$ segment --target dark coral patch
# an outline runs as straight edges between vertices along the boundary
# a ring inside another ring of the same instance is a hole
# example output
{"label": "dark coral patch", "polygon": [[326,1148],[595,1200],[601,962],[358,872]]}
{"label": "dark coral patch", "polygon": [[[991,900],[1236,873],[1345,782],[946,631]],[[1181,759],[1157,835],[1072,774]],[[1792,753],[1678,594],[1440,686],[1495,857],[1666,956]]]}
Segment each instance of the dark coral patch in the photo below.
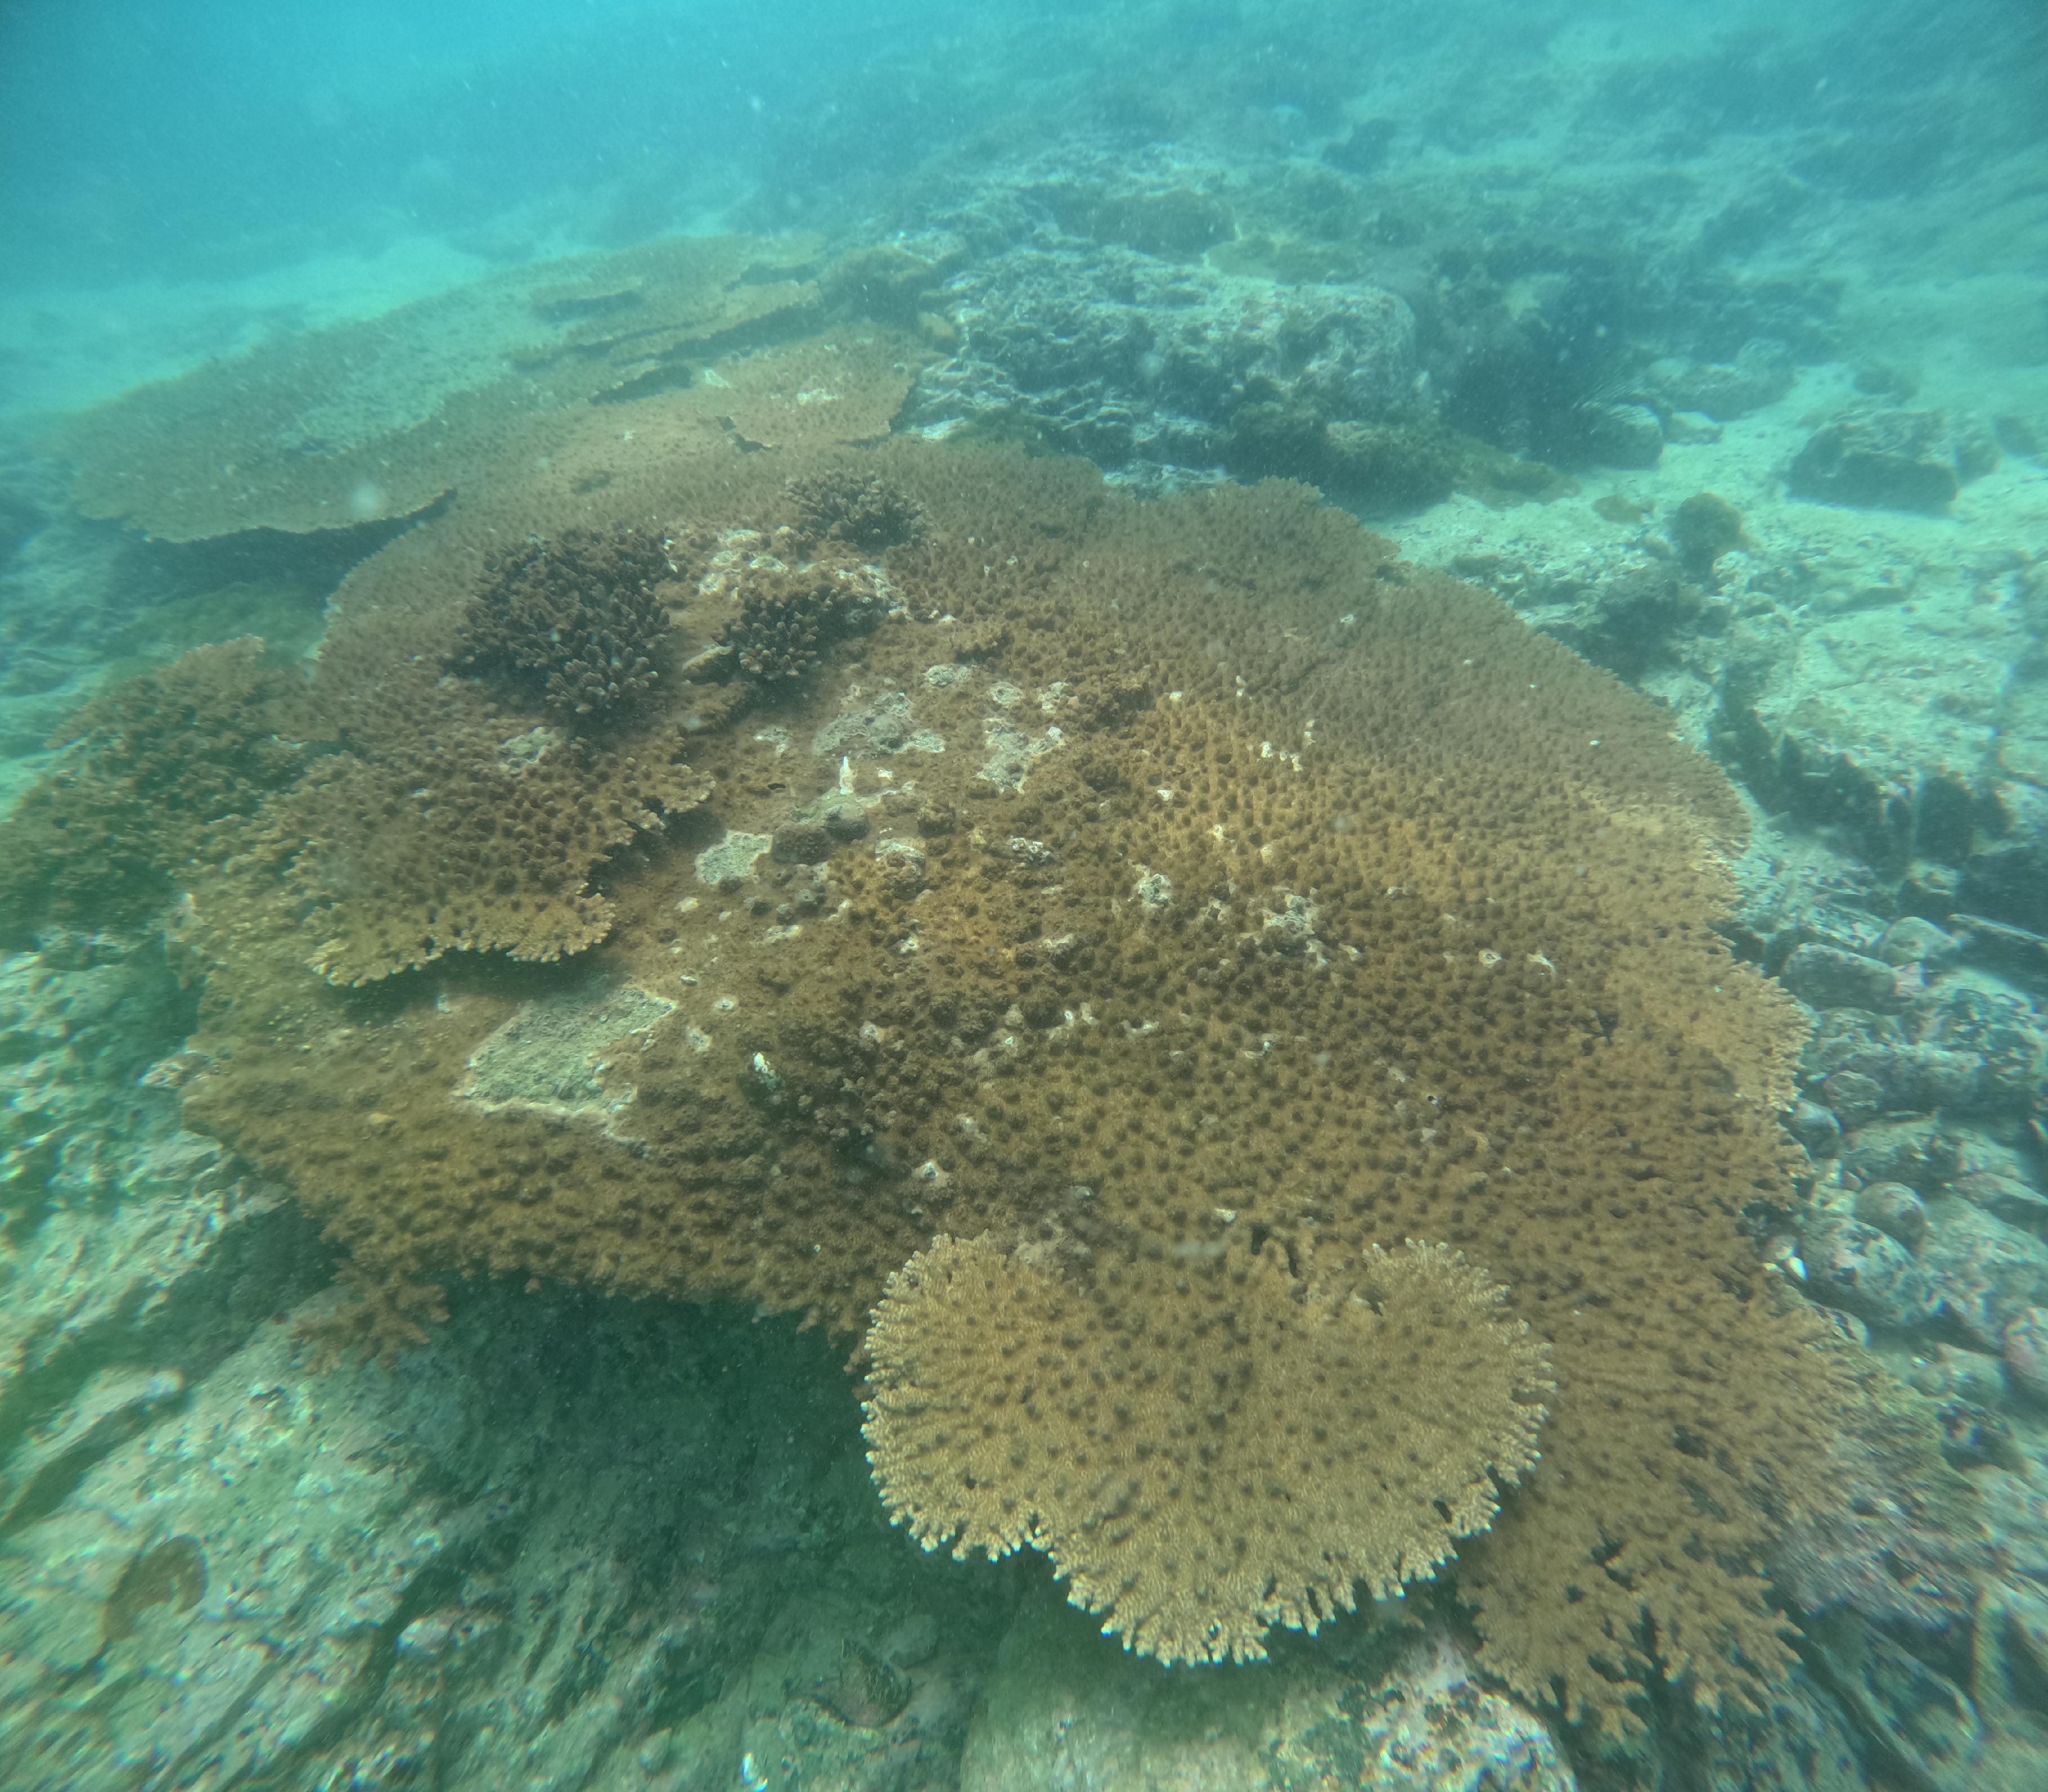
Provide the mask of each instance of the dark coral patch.
{"label": "dark coral patch", "polygon": [[308,763],[304,739],[311,727],[303,678],[295,671],[264,666],[262,640],[250,637],[204,646],[96,696],[72,718],[51,744],[66,749],[53,769],[25,793],[8,822],[0,855],[0,940],[24,944],[45,921],[132,925],[172,897],[178,873],[192,860],[223,859],[236,848],[241,829],[268,794],[292,785]]}
{"label": "dark coral patch", "polygon": [[541,699],[555,715],[580,726],[595,727],[630,716],[642,707],[658,682],[666,654],[669,620],[657,588],[673,571],[659,541],[630,529],[607,535],[571,529],[553,541],[537,541],[486,560],[484,576],[465,611],[453,667],[464,672],[502,681]]}
{"label": "dark coral patch", "polygon": [[900,487],[879,474],[851,467],[837,467],[789,481],[784,495],[796,510],[796,527],[814,543],[837,542],[863,553],[874,553],[908,543],[917,537],[923,521],[917,506]]}
{"label": "dark coral patch", "polygon": [[738,580],[738,613],[723,634],[742,673],[766,685],[794,685],[815,672],[835,643],[873,626],[881,608],[871,584],[855,569],[827,560],[792,569],[774,562],[751,566]]}

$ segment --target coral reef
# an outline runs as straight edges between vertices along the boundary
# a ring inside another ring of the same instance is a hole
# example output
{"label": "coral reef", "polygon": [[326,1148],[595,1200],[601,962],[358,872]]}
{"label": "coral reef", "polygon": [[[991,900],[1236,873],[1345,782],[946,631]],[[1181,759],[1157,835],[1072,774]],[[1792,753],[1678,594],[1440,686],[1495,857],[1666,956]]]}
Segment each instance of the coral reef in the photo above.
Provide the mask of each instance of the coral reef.
{"label": "coral reef", "polygon": [[308,906],[313,960],[333,982],[359,984],[425,964],[449,951],[504,951],[515,959],[547,960],[584,949],[610,929],[612,905],[588,886],[592,871],[615,849],[698,805],[709,792],[711,782],[681,762],[681,738],[672,729],[656,729],[604,747],[491,718],[448,716],[435,734],[373,757],[332,754],[273,813],[284,836],[301,840],[293,877]]}
{"label": "coral reef", "polygon": [[[228,925],[242,905],[273,904],[278,880],[296,892],[309,958],[337,983],[369,982],[455,950],[505,950],[515,958],[549,959],[587,947],[610,926],[610,904],[586,886],[592,870],[615,848],[701,803],[710,782],[681,762],[681,735],[671,723],[615,735],[601,745],[498,710],[456,681],[394,681],[378,695],[386,710],[382,735],[311,754],[299,739],[319,707],[297,673],[264,669],[254,639],[200,649],[98,698],[75,719],[76,754],[29,793],[6,825],[0,913],[21,942],[52,918],[142,919],[183,886],[210,925]],[[238,880],[222,869],[238,853],[247,860]]]}
{"label": "coral reef", "polygon": [[245,638],[201,648],[95,697],[74,716],[51,743],[68,751],[25,796],[0,832],[0,939],[22,945],[48,921],[116,926],[138,922],[172,897],[180,871],[194,861],[219,861],[233,851],[243,824],[267,794],[295,781],[307,763],[302,737],[308,720],[303,680],[296,672],[264,667],[261,640]]}
{"label": "coral reef", "polygon": [[[692,675],[738,600],[716,579],[678,609],[680,676],[613,750],[654,768],[714,781],[704,826],[758,847],[723,857],[644,830],[603,871],[607,929],[564,965],[498,976],[430,964],[368,1007],[304,970],[324,923],[279,913],[270,882],[203,895],[215,969],[188,1113],[293,1186],[396,1312],[432,1311],[435,1277],[506,1270],[634,1292],[724,1292],[856,1331],[895,1272],[944,1232],[1052,1277],[1131,1375],[1164,1379],[1305,1285],[1424,1239],[1480,1264],[1551,1363],[1542,1457],[1455,1562],[1491,1670],[1526,1693],[1627,1728],[1661,1675],[1723,1702],[1757,1697],[1789,1658],[1759,1561],[1780,1520],[1821,1488],[1844,1379],[1814,1314],[1757,1259],[1743,1216],[1785,1175],[1772,1110],[1790,1096],[1798,1011],[1732,960],[1712,929],[1729,890],[1714,852],[1744,826],[1732,790],[1654,709],[1468,586],[1414,568],[1301,487],[1274,484],[1141,504],[1073,462],[902,440],[869,461],[925,519],[873,575],[890,595],[871,634],[818,644],[816,667],[739,712]],[[666,518],[726,544],[743,584],[796,535],[787,481],[824,468],[800,450],[646,461],[614,433],[611,480],[537,487],[522,464],[364,563],[339,599],[315,696],[404,810],[412,778],[534,749],[526,778],[588,763],[460,681],[436,679],[492,537]],[[1274,1596],[1187,1597],[1152,1631],[1153,1600],[1095,1588],[1139,1640],[1173,1649],[1330,1610],[1352,1569],[1380,1584],[1440,1556],[1491,1493],[1380,1555],[1352,1541],[1341,1509],[1306,1521],[1339,1565]],[[483,1042],[542,1002],[584,987],[621,992],[618,1038],[583,1043],[604,1095],[584,1113],[465,1096]],[[1467,1491],[1526,1459],[1514,1427],[1457,1455]],[[1266,1415],[1203,1410],[1210,1447],[1248,1461]],[[526,892],[568,867],[499,834],[497,864]],[[1269,1553],[1270,1517],[1232,1484],[1213,1497]],[[272,806],[301,830],[332,807],[310,783]],[[409,962],[411,919],[365,956],[373,972]],[[1050,1440],[1012,1402],[1012,1445],[1041,1462]]]}
{"label": "coral reef", "polygon": [[[1504,1487],[1533,1464],[1546,1377],[1543,1348],[1498,1312],[1506,1292],[1444,1247],[1370,1247],[1363,1263],[1319,1285],[1292,1274],[1278,1246],[1225,1247],[1211,1263],[1239,1292],[1221,1325],[1205,1301],[1176,1301],[1190,1260],[1183,1255],[1115,1305],[1093,1306],[1053,1274],[990,1244],[941,1237],[890,1279],[868,1333],[870,1456],[886,1503],[925,1546],[999,1557],[1026,1544],[1046,1550],[1076,1604],[1107,1616],[1104,1628],[1163,1662],[1264,1658],[1264,1633],[1276,1623],[1307,1631],[1356,1604],[1355,1585],[1383,1598],[1433,1573],[1460,1538],[1489,1525]],[[1155,1332],[1136,1340],[1121,1335],[1130,1307],[1142,1307]]]}
{"label": "coral reef", "polygon": [[1371,285],[1282,287],[1274,281],[1161,262],[1133,249],[1041,246],[1036,240],[991,258],[948,285],[948,304],[963,320],[954,351],[923,374],[911,414],[928,429],[968,424],[981,429],[1026,420],[1061,445],[1113,467],[1213,468],[1228,461],[1306,477],[1309,467],[1298,457],[1275,467],[1276,432],[1288,428],[1318,433],[1327,421],[1381,422],[1409,399],[1417,371],[1415,316],[1402,297]]}
{"label": "coral reef", "polygon": [[486,576],[465,612],[456,666],[463,670],[533,686],[557,716],[587,727],[616,720],[641,706],[659,679],[669,626],[667,611],[656,588],[673,575],[660,542],[628,530],[607,538],[588,531],[570,531],[554,542],[535,541],[486,561]]}
{"label": "coral reef", "polygon": [[[789,320],[815,300],[815,286],[797,276],[815,251],[803,238],[681,237],[617,254],[513,270],[359,323],[280,338],[178,378],[140,386],[65,425],[59,445],[78,467],[72,495],[83,514],[120,519],[165,541],[188,541],[259,527],[303,533],[419,514],[520,449],[540,456],[575,432],[587,400],[606,413],[619,400],[688,387],[703,361],[787,333]],[[728,393],[685,393],[709,418],[727,409]]]}
{"label": "coral reef", "polygon": [[[1147,45],[1148,9],[1056,9],[942,58],[830,55],[816,94],[729,80],[696,111],[758,173],[751,215],[887,239],[828,265],[816,242],[703,239],[505,274],[376,322],[281,343],[103,408],[27,480],[0,470],[0,745],[33,751],[90,677],[244,630],[320,662],[180,718],[173,672],[105,698],[0,845],[0,1759],[52,1790],[147,1781],[766,1786],[1597,1786],[2038,1789],[2048,1771],[2048,661],[2034,467],[2046,438],[2030,239],[2028,57],[1925,12],[1716,43],[1514,25],[1475,50],[1459,19],[1332,36],[1325,9],[1251,9]],[[1135,507],[1072,469],[974,449],[1077,448],[1133,488],[1303,479],[1365,515],[1406,510],[1401,561],[1281,487]],[[661,176],[673,144],[572,221],[597,242],[710,208],[731,174]],[[194,354],[289,328],[273,279],[253,310],[115,317],[116,355]],[[545,589],[581,545],[684,544],[621,598]],[[1720,858],[1744,836],[1728,788],[1666,737],[1714,744],[1763,813],[1735,914]],[[1653,713],[1420,564],[1474,579],[1661,707]],[[418,1350],[316,1370],[288,1317]],[[6,369],[19,400],[60,369],[84,312]],[[915,1540],[1050,1558],[984,1571],[890,1534],[867,1477]],[[547,209],[457,238],[511,266]],[[322,1227],[362,1304],[285,1311],[330,1273]],[[838,1363],[863,1328],[870,1463]],[[1261,1673],[1162,1671],[1163,1660],[1274,1655]],[[1630,469],[1586,495],[1545,465]],[[1574,1720],[1557,1743],[1505,1688]]]}

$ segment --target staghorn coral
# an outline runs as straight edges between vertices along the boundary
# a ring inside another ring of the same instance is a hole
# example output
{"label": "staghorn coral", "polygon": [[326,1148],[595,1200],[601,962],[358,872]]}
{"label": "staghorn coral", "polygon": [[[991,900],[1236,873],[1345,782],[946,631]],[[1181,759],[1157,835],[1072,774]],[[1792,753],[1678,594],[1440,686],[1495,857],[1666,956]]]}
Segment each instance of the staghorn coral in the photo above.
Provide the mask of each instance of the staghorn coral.
{"label": "staghorn coral", "polygon": [[141,675],[91,699],[51,742],[69,751],[29,792],[0,829],[0,937],[21,944],[46,921],[119,926],[138,922],[171,897],[180,869],[196,860],[218,861],[233,851],[238,828],[269,793],[293,782],[306,763],[302,735],[308,724],[303,679],[296,671],[264,667],[261,639],[245,638],[193,650],[163,668]]}
{"label": "staghorn coral", "polygon": [[[1084,1290],[991,1244],[941,1237],[890,1278],[867,1335],[869,1456],[886,1505],[924,1546],[996,1557],[1028,1545],[1049,1554],[1075,1604],[1107,1616],[1104,1629],[1165,1662],[1263,1659],[1264,1632],[1276,1623],[1309,1631],[1355,1604],[1355,1583],[1383,1598],[1435,1573],[1459,1538],[1487,1527],[1497,1509],[1496,1492],[1533,1465],[1547,1378],[1543,1347],[1500,1309],[1506,1292],[1446,1247],[1407,1243],[1391,1253],[1373,1245],[1354,1272],[1320,1286],[1292,1274],[1278,1245],[1228,1247],[1196,1267],[1185,1258],[1157,1277],[1146,1306],[1153,1336],[1134,1338]],[[1212,1286],[1176,1298],[1191,1277]]]}
{"label": "staghorn coral", "polygon": [[554,541],[535,541],[486,560],[484,579],[465,610],[455,666],[464,671],[532,688],[558,717],[587,727],[616,720],[642,707],[661,675],[669,628],[667,612],[656,588],[671,576],[671,568],[658,541],[628,529],[607,537],[588,530],[569,530]]}
{"label": "staghorn coral", "polygon": [[[1743,814],[1721,773],[1673,739],[1662,713],[1472,588],[1414,568],[1304,488],[1272,483],[1138,503],[1085,467],[958,444],[879,446],[869,464],[918,508],[923,529],[888,556],[889,610],[857,643],[831,643],[747,726],[686,674],[656,688],[643,727],[681,729],[731,836],[818,836],[822,863],[760,855],[708,872],[657,834],[605,865],[610,931],[571,963],[487,979],[432,964],[363,1011],[304,970],[304,937],[268,883],[214,898],[219,958],[188,1115],[298,1189],[367,1280],[426,1309],[435,1276],[491,1272],[566,1278],[631,1294],[724,1292],[855,1332],[894,1274],[941,1235],[991,1239],[1057,1284],[1138,1375],[1169,1379],[1188,1352],[1223,1348],[1252,1277],[1348,1262],[1428,1238],[1484,1266],[1551,1363],[1542,1456],[1451,1569],[1495,1673],[1526,1693],[1626,1730],[1664,1678],[1706,1701],[1758,1701],[1789,1660],[1786,1619],[1759,1569],[1786,1519],[1828,1495],[1830,1437],[1853,1386],[1815,1321],[1756,1262],[1742,1212],[1785,1185],[1775,1120],[1801,1030],[1795,1009],[1731,958],[1716,932]],[[730,543],[825,459],[799,451],[648,460],[617,439],[560,487],[522,460],[359,568],[339,600],[315,695],[358,755],[391,766],[394,790],[465,738],[507,749],[537,718],[491,718],[475,686],[436,677],[489,547],[531,533],[681,518]],[[471,1060],[526,1005],[600,979],[676,1004],[600,1054],[621,1066],[600,1120],[467,1100]],[[731,619],[727,588],[697,595],[677,625],[695,642]],[[1012,1402],[1007,1440],[1028,1459],[1046,1445]],[[1217,1635],[1247,1635],[1246,1600],[1223,1599]],[[1189,1605],[1156,1635],[1207,1635]],[[1143,1643],[1145,1615],[1101,1588]],[[502,845],[515,882],[542,869]]]}

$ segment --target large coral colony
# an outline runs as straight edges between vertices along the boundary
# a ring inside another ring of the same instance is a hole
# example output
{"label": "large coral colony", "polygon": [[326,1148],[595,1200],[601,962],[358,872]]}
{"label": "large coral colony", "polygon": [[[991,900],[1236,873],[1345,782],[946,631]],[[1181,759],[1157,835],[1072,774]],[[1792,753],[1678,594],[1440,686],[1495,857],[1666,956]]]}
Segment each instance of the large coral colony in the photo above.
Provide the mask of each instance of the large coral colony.
{"label": "large coral colony", "polygon": [[207,647],[91,704],[66,756],[9,824],[0,900],[17,937],[53,917],[162,922],[205,991],[187,1111],[322,1217],[384,1342],[432,1319],[448,1275],[566,1278],[633,1294],[735,1295],[860,1336],[870,1460],[888,1509],[928,1548],[1046,1553],[1077,1604],[1162,1662],[1255,1659],[1267,1638],[1440,1576],[1470,1616],[1486,1668],[1526,1694],[1626,1730],[1658,1679],[1753,1706],[1790,1660],[1789,1623],[1764,1574],[1774,1536],[1825,1485],[1832,1436],[1862,1371],[1759,1259],[1744,1213],[1780,1198],[1794,1013],[1716,937],[1742,814],[1726,782],[1643,700],[1473,588],[1414,568],[1306,487],[1273,483],[1146,501],[1111,491],[1085,463],[886,434],[913,366],[900,338],[849,327],[723,352],[718,373],[475,428],[458,480],[347,578],[309,679],[266,667],[254,642]]}

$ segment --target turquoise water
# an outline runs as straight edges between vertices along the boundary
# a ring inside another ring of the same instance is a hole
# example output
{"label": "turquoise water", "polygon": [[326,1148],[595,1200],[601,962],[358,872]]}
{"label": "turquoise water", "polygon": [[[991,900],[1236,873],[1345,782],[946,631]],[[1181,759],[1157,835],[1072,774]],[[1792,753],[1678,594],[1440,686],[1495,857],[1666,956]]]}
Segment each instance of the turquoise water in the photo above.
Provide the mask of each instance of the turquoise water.
{"label": "turquoise water", "polygon": [[2048,1784],[2048,36],[2038,6],[1321,5],[135,6],[0,8],[0,1788],[1301,1786],[2027,1789]]}

